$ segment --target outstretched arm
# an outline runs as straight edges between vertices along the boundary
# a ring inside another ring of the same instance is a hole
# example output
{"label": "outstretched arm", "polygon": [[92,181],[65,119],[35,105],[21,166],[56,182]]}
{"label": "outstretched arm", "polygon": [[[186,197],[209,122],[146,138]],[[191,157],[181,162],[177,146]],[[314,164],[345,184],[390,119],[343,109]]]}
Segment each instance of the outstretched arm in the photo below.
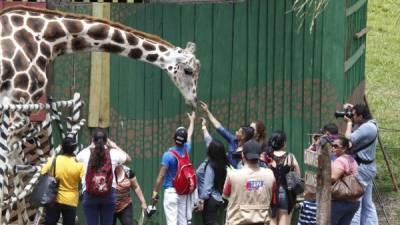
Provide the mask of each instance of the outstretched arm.
{"label": "outstretched arm", "polygon": [[190,122],[188,129],[188,142],[191,142],[192,137],[194,129],[194,127],[195,113],[193,110],[192,113],[188,114],[190,113],[187,114],[190,121]]}
{"label": "outstretched arm", "polygon": [[134,177],[130,179],[132,189],[134,189],[136,195],[140,201],[141,203],[141,208],[145,210],[147,207],[147,205],[143,194],[139,184],[136,178],[137,177]]}
{"label": "outstretched arm", "polygon": [[220,122],[216,119],[210,111],[207,104],[204,102],[200,101],[200,105],[202,109],[207,115],[211,123],[213,124],[214,128],[218,129],[219,128],[222,126]]}
{"label": "outstretched arm", "polygon": [[202,129],[203,133],[204,141],[206,145],[206,147],[208,147],[212,140],[212,138],[208,131],[206,124],[206,120],[203,116],[201,119],[202,123]]}

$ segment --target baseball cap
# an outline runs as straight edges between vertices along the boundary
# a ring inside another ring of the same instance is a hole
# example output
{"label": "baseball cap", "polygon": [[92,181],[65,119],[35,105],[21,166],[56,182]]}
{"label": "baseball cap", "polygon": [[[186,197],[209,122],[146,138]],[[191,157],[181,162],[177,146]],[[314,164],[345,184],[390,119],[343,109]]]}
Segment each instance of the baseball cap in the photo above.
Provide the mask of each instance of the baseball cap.
{"label": "baseball cap", "polygon": [[188,135],[187,130],[186,128],[182,127],[178,127],[176,130],[174,137],[175,143],[179,145],[184,145],[182,144],[186,143]]}
{"label": "baseball cap", "polygon": [[254,140],[248,140],[243,146],[243,153],[246,159],[251,160],[255,159],[259,159],[261,152],[261,146]]}

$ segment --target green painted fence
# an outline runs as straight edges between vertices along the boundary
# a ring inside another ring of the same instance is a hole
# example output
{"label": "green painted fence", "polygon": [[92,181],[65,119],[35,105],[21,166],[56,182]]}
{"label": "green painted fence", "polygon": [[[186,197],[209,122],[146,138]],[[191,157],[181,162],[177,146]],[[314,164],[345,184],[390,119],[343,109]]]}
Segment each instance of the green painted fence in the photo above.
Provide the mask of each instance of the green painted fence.
{"label": "green painted fence", "polygon": [[[354,35],[362,30],[366,23],[366,0],[330,1],[324,13],[319,16],[312,33],[309,32],[310,17],[302,21],[291,11],[293,0],[253,0],[235,3],[209,4],[111,4],[111,19],[143,31],[158,35],[176,45],[184,47],[189,40],[197,44],[196,56],[201,60],[202,67],[198,86],[198,98],[209,103],[211,110],[224,126],[233,131],[242,125],[257,119],[265,120],[269,134],[275,129],[284,129],[288,136],[288,150],[294,153],[300,162],[303,158],[302,151],[308,144],[307,134],[318,130],[324,123],[331,122],[343,123],[332,116],[335,109],[339,109],[345,100],[363,95],[365,36],[356,39]],[[172,135],[176,127],[188,124],[186,113],[190,111],[184,104],[182,98],[165,73],[150,65],[117,56],[111,56],[111,120],[110,135],[119,145],[133,156],[132,166],[148,201],[157,175],[162,154],[172,143]],[[57,99],[65,99],[70,97],[74,91],[80,91],[86,101],[89,93],[90,55],[86,53],[60,57],[55,63],[50,94]],[[195,131],[193,152],[191,158],[197,166],[206,156],[198,120]],[[58,10],[91,14],[91,4],[75,4],[59,5]],[[162,210],[153,219],[153,223],[165,224]],[[90,132],[86,128],[80,138],[83,143],[87,144]],[[222,139],[213,130],[212,134],[215,138]],[[198,215],[193,224],[200,224]],[[87,104],[83,115],[87,118]],[[204,115],[198,110],[197,117]],[[136,205],[135,212],[139,212]]]}

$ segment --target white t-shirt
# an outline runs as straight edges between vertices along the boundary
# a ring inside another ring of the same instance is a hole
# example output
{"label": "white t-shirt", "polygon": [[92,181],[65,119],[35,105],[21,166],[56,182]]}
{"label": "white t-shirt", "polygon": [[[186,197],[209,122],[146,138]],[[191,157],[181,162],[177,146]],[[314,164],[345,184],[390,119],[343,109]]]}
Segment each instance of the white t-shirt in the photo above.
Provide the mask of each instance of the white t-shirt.
{"label": "white t-shirt", "polygon": [[[87,168],[90,157],[91,152],[89,148],[94,146],[88,146],[88,147],[79,152],[76,158],[77,161],[83,163],[85,172],[82,181],[82,188],[84,192],[86,186],[85,184],[85,180]],[[112,165],[112,169],[113,177],[114,175],[115,167],[126,162],[127,158],[126,154],[120,151],[115,149],[111,149],[110,152],[111,161]],[[114,177],[113,179],[112,187],[115,188],[118,186]]]}

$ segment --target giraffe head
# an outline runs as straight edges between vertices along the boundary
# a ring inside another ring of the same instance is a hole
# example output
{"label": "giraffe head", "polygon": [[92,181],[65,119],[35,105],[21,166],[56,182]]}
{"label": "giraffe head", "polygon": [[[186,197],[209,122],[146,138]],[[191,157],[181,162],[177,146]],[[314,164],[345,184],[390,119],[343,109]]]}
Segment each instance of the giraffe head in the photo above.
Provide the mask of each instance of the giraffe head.
{"label": "giraffe head", "polygon": [[185,99],[185,103],[195,108],[197,107],[197,81],[199,76],[200,68],[200,61],[196,58],[194,54],[196,47],[194,43],[188,42],[186,48],[184,49],[177,47],[171,52],[171,58],[175,59],[173,63],[169,64],[167,68],[168,74],[172,81],[181,93]]}

